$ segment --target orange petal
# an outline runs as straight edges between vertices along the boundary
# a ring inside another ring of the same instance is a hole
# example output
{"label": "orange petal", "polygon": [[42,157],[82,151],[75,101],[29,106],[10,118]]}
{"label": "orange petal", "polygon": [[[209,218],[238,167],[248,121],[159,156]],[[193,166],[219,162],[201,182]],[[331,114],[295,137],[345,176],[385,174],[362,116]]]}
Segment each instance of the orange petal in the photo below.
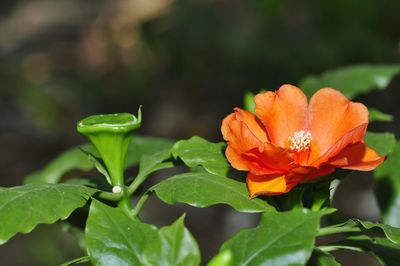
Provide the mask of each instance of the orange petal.
{"label": "orange petal", "polygon": [[368,110],[362,103],[354,103],[348,100],[343,94],[336,90],[327,88],[317,91],[311,98],[309,105],[309,120],[312,137],[310,157],[309,161],[313,161],[325,153],[348,132],[364,124],[368,124]]}
{"label": "orange petal", "polygon": [[294,178],[288,179],[283,175],[255,175],[250,172],[247,176],[247,184],[251,197],[255,197],[261,195],[269,195],[267,196],[283,194],[288,192],[296,185],[300,182],[300,178]]}
{"label": "orange petal", "polygon": [[343,150],[336,156],[329,161],[329,164],[338,167],[346,169],[365,171],[369,171],[374,169],[382,163],[385,159],[385,157],[380,156],[377,152],[370,148],[364,143],[360,142],[350,145]]}
{"label": "orange petal", "polygon": [[254,115],[247,111],[237,108],[234,113],[230,114],[224,119],[221,127],[221,131],[225,140],[236,149],[243,152],[255,148],[262,147],[264,141],[268,141],[267,136],[265,130],[263,126],[257,119]]}
{"label": "orange petal", "polygon": [[234,168],[241,171],[248,171],[249,169],[249,163],[245,161],[239,153],[233,148],[229,145],[228,146],[226,149],[225,154],[228,160],[232,166]]}
{"label": "orange petal", "polygon": [[290,85],[283,85],[275,92],[267,92],[256,95],[254,100],[256,105],[255,112],[266,127],[271,142],[281,147],[288,148],[288,137],[294,134],[294,132],[307,129],[307,99],[303,92],[297,87]]}
{"label": "orange petal", "polygon": [[[309,161],[309,165],[316,167],[317,167],[322,163],[324,163],[328,161],[333,157],[335,156],[348,146],[352,144],[356,143],[363,139],[363,137],[365,134],[367,128],[367,124],[363,124],[348,132],[323,154],[318,158],[315,159],[310,156]],[[314,153],[315,156],[318,153]]]}

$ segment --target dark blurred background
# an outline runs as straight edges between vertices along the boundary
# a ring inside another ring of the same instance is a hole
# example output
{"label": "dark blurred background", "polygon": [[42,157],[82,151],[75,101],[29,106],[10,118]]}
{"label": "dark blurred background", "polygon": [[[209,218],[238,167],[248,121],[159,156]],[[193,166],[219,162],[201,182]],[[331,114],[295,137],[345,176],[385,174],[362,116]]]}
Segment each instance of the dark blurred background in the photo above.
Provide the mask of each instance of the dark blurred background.
{"label": "dark blurred background", "polygon": [[[222,120],[236,106],[241,106],[243,93],[247,91],[256,92],[260,89],[276,89],[283,83],[295,84],[307,74],[318,74],[325,70],[357,63],[400,63],[400,0],[311,1],[267,0],[244,1],[192,0],[113,0],[81,1],[75,0],[1,0],[0,6],[0,186],[19,185],[25,175],[39,168],[64,149],[86,141],[75,132],[76,121],[90,114],[120,112],[136,113],[139,105],[143,105],[144,121],[139,133],[176,139],[198,135],[213,141],[222,140],[219,128]],[[0,248],[0,265],[54,265],[81,253],[74,245],[74,239],[58,233],[58,226],[40,226],[31,236],[21,235]],[[255,216],[238,214],[219,206],[204,210],[195,211],[187,207],[187,224],[199,239],[205,261],[216,252],[220,243],[241,227],[254,224]],[[346,196],[335,200],[343,215],[375,220],[379,220],[379,211],[372,193],[373,182],[370,173],[350,177],[338,191]],[[395,132],[399,136],[400,109],[396,100],[400,100],[399,81],[397,77],[385,91],[362,96],[356,99],[395,116],[395,121],[390,123],[373,123],[370,130]],[[164,224],[171,222],[182,210],[171,209],[154,199],[149,204],[154,206],[149,222]],[[368,256],[358,257],[361,266],[372,262]],[[341,262],[346,265],[346,254],[339,254]]]}

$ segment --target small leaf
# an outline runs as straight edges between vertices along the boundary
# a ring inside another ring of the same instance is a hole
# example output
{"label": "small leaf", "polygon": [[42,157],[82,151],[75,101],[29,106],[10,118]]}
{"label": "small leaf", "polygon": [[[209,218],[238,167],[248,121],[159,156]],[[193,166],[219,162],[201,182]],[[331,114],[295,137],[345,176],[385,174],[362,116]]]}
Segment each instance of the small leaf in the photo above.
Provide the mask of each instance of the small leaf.
{"label": "small leaf", "polygon": [[19,232],[24,233],[28,233],[32,230],[39,224],[50,224],[55,222],[60,219],[65,219],[76,209],[85,205],[87,201],[97,190],[83,186],[68,184],[33,184],[29,185],[19,186],[0,190],[0,244],[2,244]]}
{"label": "small leaf", "polygon": [[400,141],[395,146],[385,162],[373,172],[376,178],[375,192],[377,195],[378,202],[382,213],[383,222],[392,226],[400,227],[400,173],[399,169],[400,161]]}
{"label": "small leaf", "polygon": [[58,266],[69,266],[79,264],[90,261],[88,256],[84,256],[84,257],[77,258],[70,261],[64,263]]}
{"label": "small leaf", "polygon": [[112,208],[94,199],[90,208],[89,215],[86,226],[86,238],[87,250],[91,260],[94,265],[102,265],[106,266],[113,265],[125,266],[136,265],[142,265],[142,257],[145,247],[154,240],[157,239],[157,230],[154,226],[142,223],[138,220],[128,216],[125,212],[118,208]]}
{"label": "small leaf", "polygon": [[299,82],[299,86],[309,98],[318,90],[322,88],[328,88],[326,87],[334,88],[341,91],[349,98],[353,98],[358,95],[367,93],[375,89],[385,89],[393,78],[400,73],[400,65],[355,65],[333,70],[329,70],[318,76],[308,76]]}
{"label": "small leaf", "polygon": [[312,256],[308,264],[312,265],[321,266],[340,266],[340,264],[336,261],[334,256],[332,254],[316,249],[312,254]]}
{"label": "small leaf", "polygon": [[255,104],[254,100],[255,94],[251,92],[245,92],[244,97],[244,109],[254,114]]}
{"label": "small leaf", "polygon": [[193,266],[200,265],[200,252],[195,240],[188,230],[184,227],[184,215],[171,225],[161,228],[158,232],[158,240],[150,243],[145,250],[143,255],[144,259],[144,265],[152,266],[156,265],[161,266]]}
{"label": "small leaf", "polygon": [[95,167],[106,179],[109,184],[112,184],[111,179],[108,172],[106,167],[104,163],[101,159],[101,158],[96,157],[93,153],[88,152],[81,148],[81,151],[85,154],[86,154],[89,160],[93,163]]}
{"label": "small leaf", "polygon": [[224,151],[225,143],[213,143],[199,137],[195,136],[190,139],[178,141],[173,147],[171,151],[175,158],[179,157],[186,165],[190,167],[203,166],[209,173],[221,175],[225,175],[229,169],[229,165],[224,155]]}
{"label": "small leaf", "polygon": [[208,266],[233,266],[234,261],[232,252],[229,250],[227,249],[223,251],[215,256],[207,265]]}
{"label": "small leaf", "polygon": [[367,144],[381,155],[386,155],[390,153],[393,149],[396,144],[396,139],[394,134],[389,132],[381,133],[371,132],[367,132],[364,139]]}
{"label": "small leaf", "polygon": [[275,265],[304,265],[310,257],[314,247],[315,238],[318,232],[321,216],[324,214],[320,212],[311,212],[300,209],[295,209],[289,212],[268,212],[263,214],[260,224],[256,228],[246,229],[241,231],[232,238],[223,244],[220,251],[231,250],[234,255],[234,265],[242,266]]}
{"label": "small leaf", "polygon": [[375,108],[369,108],[369,122],[376,122],[374,121],[381,122],[391,122],[395,119],[394,118],[392,115],[384,113]]}
{"label": "small leaf", "polygon": [[161,200],[169,204],[174,204],[178,202],[185,203],[193,206],[202,208],[217,204],[225,204],[229,205],[238,211],[247,212],[255,212],[272,211],[275,209],[260,198],[251,199],[250,197],[245,183],[239,182],[229,178],[204,172],[199,172],[197,173],[186,173],[177,175],[162,181],[151,188]]}

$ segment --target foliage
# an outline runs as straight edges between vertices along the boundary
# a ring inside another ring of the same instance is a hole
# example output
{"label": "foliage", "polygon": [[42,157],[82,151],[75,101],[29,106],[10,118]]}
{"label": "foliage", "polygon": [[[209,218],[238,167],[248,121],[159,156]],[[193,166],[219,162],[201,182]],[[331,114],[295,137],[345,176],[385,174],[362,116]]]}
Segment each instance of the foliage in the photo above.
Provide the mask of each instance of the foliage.
{"label": "foliage", "polygon": [[[329,204],[329,182],[337,178],[337,174],[322,179],[326,182],[307,183],[297,187],[286,195],[250,198],[244,177],[233,171],[225,157],[225,144],[210,142],[198,136],[174,142],[170,140],[132,135],[133,128],[123,121],[107,115],[107,124],[102,120],[105,116],[97,116],[95,121],[83,126],[90,126],[90,138],[93,144],[84,144],[80,147],[73,148],[58,156],[42,169],[28,176],[25,185],[0,189],[0,243],[3,244],[18,233],[29,233],[39,224],[50,224],[62,220],[68,226],[73,226],[69,217],[77,208],[85,214],[86,223],[83,231],[76,230],[84,239],[87,255],[62,264],[71,265],[88,261],[95,265],[194,265],[201,265],[201,255],[197,242],[184,223],[187,218],[183,215],[171,224],[160,228],[142,221],[140,214],[148,198],[154,195],[167,204],[185,203],[194,207],[203,208],[218,204],[228,205],[238,212],[251,213],[261,213],[261,219],[256,227],[242,230],[223,243],[218,253],[209,262],[209,266],[258,265],[339,265],[331,251],[342,249],[373,253],[382,265],[396,265],[396,258],[400,253],[400,216],[399,212],[400,186],[398,166],[400,162],[400,144],[392,133],[367,132],[365,142],[383,156],[388,156],[386,162],[374,172],[377,184],[377,196],[383,215],[383,224],[353,219],[343,223],[321,226],[321,217],[337,215]],[[301,84],[310,96],[316,88],[331,86],[340,88],[350,98],[377,88],[384,89],[393,77],[400,71],[399,66],[385,66],[361,65],[327,72],[318,77],[314,75],[303,80]],[[143,183],[154,174],[161,170],[175,167],[179,169],[148,189]],[[374,109],[370,116],[370,121],[392,121],[393,117]],[[343,238],[335,238],[324,245],[316,241],[319,237],[341,233]],[[137,173],[133,179],[124,178],[124,170],[137,166]],[[245,104],[249,111],[253,109],[251,92],[246,96]],[[102,183],[91,175],[104,176],[108,184]],[[75,178],[65,179],[65,174],[75,172]],[[132,206],[131,196],[139,196],[137,202]],[[95,168],[99,170],[97,174],[87,174]],[[80,131],[87,133],[87,127]],[[329,223],[338,219],[328,219]],[[130,119],[135,117],[124,114]]]}

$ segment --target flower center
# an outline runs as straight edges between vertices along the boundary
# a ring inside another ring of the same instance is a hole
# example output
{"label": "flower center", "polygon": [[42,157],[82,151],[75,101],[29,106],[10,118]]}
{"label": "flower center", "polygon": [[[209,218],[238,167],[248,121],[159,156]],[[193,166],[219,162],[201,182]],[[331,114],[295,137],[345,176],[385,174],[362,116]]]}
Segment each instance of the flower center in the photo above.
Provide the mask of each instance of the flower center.
{"label": "flower center", "polygon": [[290,148],[292,151],[296,151],[299,152],[303,150],[307,150],[311,147],[310,146],[312,140],[312,136],[310,131],[299,130],[301,131],[296,131],[294,134],[294,136],[289,136],[288,139],[290,143]]}

